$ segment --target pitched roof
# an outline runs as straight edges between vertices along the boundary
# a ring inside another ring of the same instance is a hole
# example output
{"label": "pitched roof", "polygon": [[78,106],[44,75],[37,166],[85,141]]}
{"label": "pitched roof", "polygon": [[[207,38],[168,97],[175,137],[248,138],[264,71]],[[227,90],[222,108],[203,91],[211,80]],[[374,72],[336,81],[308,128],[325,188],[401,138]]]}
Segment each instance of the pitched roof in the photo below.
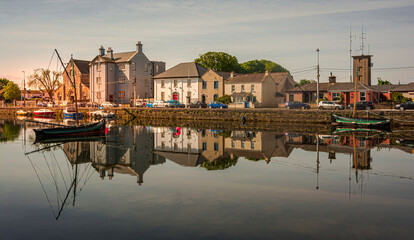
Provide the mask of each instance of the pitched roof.
{"label": "pitched roof", "polygon": [[408,84],[394,85],[394,87],[393,91],[400,92],[414,92],[414,83],[410,83]]}
{"label": "pitched roof", "polygon": [[154,79],[171,78],[193,77],[201,77],[207,70],[207,69],[200,65],[194,62],[189,62],[185,63],[181,63],[171,68],[166,71],[159,74],[153,77]]}
{"label": "pitched roof", "polygon": [[219,75],[223,77],[223,80],[225,80],[229,78],[230,78],[231,72],[216,71],[213,72],[215,72]]}
{"label": "pitched roof", "polygon": [[[355,85],[355,83],[351,82],[339,82],[335,83],[320,83],[319,86],[319,91],[325,92],[330,91],[354,91]],[[289,92],[316,92],[317,90],[317,83],[309,83],[301,86],[297,86],[294,88],[286,91]],[[358,90],[374,90],[374,89],[364,84],[360,83],[358,83]]]}
{"label": "pitched roof", "polygon": [[264,73],[253,73],[251,74],[237,75],[233,77],[228,78],[227,82],[225,83],[244,83],[259,82],[263,82],[266,76],[266,74]]}
{"label": "pitched roof", "polygon": [[[113,59],[116,63],[125,62],[129,61],[137,52],[135,51],[131,51],[133,52],[125,52],[117,53],[113,53]],[[108,53],[103,56],[109,59],[111,59],[109,54]]]}
{"label": "pitched roof", "polygon": [[74,63],[82,74],[89,74],[89,63],[91,62],[83,60],[73,59]]}

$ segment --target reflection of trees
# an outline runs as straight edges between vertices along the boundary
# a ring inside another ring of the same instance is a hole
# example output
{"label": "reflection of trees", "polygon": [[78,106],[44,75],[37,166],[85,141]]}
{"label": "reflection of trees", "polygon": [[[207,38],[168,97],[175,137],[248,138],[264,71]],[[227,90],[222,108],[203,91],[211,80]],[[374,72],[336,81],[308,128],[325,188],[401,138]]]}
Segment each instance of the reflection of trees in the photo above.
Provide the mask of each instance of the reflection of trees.
{"label": "reflection of trees", "polygon": [[250,160],[248,161],[253,161],[257,162],[262,160],[266,160],[263,158],[253,158],[247,157],[244,159]]}
{"label": "reflection of trees", "polygon": [[232,131],[226,130],[227,131],[223,131],[218,133],[219,135],[225,137],[223,138],[227,138],[231,137],[231,135]]}
{"label": "reflection of trees", "polygon": [[205,161],[200,165],[203,169],[204,168],[209,171],[216,170],[224,170],[228,168],[232,167],[236,165],[238,160],[238,157],[234,157],[234,159],[229,159],[231,158],[225,159],[220,159],[212,162],[206,161]]}
{"label": "reflection of trees", "polygon": [[12,123],[5,122],[4,124],[0,124],[0,142],[3,142],[12,141],[18,138],[19,135],[21,130],[21,126],[20,125],[16,125]]}

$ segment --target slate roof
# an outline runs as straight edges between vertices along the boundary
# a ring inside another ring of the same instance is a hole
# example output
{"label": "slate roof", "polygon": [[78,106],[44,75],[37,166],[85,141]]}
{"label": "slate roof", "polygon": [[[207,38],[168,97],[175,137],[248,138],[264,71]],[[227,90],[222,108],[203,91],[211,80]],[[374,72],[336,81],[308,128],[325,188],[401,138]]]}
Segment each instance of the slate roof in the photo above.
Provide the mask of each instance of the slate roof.
{"label": "slate roof", "polygon": [[[130,52],[114,53],[113,54],[113,59],[116,63],[125,62],[129,61],[137,52],[135,51]],[[111,60],[110,57],[110,56],[108,53],[104,55],[104,57]]]}
{"label": "slate roof", "polygon": [[228,79],[226,83],[248,83],[259,82],[263,82],[266,76],[265,73],[253,73],[251,74],[237,75]]}
{"label": "slate roof", "polygon": [[[327,91],[334,92],[341,92],[354,91],[355,87],[355,83],[351,82],[338,82],[336,83],[320,83],[319,86],[319,91],[324,92],[329,92]],[[292,89],[286,91],[288,92],[316,92],[317,90],[317,83],[309,83],[302,86],[297,86]],[[372,86],[368,86],[364,84],[360,83],[358,83],[357,89],[360,90],[375,90]]]}
{"label": "slate roof", "polygon": [[401,92],[414,92],[414,83],[410,83],[408,84],[394,85],[394,90],[392,91]]}
{"label": "slate roof", "polygon": [[153,151],[154,153],[172,161],[180,165],[185,166],[195,167],[202,163],[206,160],[200,153],[185,153],[179,152],[159,151]]}
{"label": "slate roof", "polygon": [[74,63],[82,74],[89,74],[89,65],[90,61],[80,60],[77,59],[73,59]]}
{"label": "slate roof", "polygon": [[188,62],[186,63],[181,63],[171,68],[166,71],[159,74],[153,77],[153,79],[160,79],[173,78],[194,77],[201,77],[207,70],[207,69],[200,65],[194,62]]}

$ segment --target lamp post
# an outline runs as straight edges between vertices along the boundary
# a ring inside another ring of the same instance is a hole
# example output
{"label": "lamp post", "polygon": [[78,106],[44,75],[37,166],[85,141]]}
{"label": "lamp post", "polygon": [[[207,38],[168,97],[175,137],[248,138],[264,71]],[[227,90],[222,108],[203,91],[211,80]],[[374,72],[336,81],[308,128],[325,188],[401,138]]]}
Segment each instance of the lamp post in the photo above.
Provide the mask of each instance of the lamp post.
{"label": "lamp post", "polygon": [[26,106],[25,97],[26,90],[25,85],[25,71],[22,71],[24,75],[23,86],[23,96],[24,106]]}
{"label": "lamp post", "polygon": [[317,48],[316,52],[317,50],[317,97],[316,95],[317,99],[317,108],[319,104],[319,76],[320,78],[319,69],[319,48]]}

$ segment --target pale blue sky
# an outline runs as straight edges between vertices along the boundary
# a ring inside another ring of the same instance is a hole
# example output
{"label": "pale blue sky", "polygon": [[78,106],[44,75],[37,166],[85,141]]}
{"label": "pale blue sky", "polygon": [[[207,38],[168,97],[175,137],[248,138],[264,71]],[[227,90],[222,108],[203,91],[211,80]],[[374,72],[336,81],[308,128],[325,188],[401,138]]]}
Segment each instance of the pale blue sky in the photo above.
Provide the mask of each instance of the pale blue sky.
{"label": "pale blue sky", "polygon": [[[168,1],[107,1],[47,0],[43,1],[27,0],[0,0],[0,77],[6,77],[19,83],[23,78],[23,70],[28,76],[36,68],[47,68],[54,49],[58,49],[64,59],[69,59],[72,53],[76,59],[92,60],[98,53],[98,48],[102,45],[106,48],[111,47],[116,52],[134,51],[137,40],[144,43],[144,52],[150,60],[164,60],[169,68],[181,62],[193,61],[198,55],[208,51],[223,51],[235,56],[242,62],[254,59],[267,59],[278,63],[290,70],[295,80],[316,78],[316,70],[300,72],[316,66],[317,62],[316,48],[320,48],[321,82],[326,82],[330,71],[337,76],[339,81],[349,81],[349,49],[349,29],[351,24],[356,38],[353,43],[354,54],[359,55],[361,27],[364,23],[367,38],[365,54],[368,54],[368,46],[373,57],[374,67],[372,79],[375,84],[377,76],[395,83],[403,83],[414,82],[414,1],[410,0],[381,1],[367,0],[355,0],[343,1],[331,0],[307,1],[303,0],[283,1],[276,0],[234,1]],[[413,67],[409,69],[380,69],[397,67]],[[51,68],[55,70],[56,62]]]}

